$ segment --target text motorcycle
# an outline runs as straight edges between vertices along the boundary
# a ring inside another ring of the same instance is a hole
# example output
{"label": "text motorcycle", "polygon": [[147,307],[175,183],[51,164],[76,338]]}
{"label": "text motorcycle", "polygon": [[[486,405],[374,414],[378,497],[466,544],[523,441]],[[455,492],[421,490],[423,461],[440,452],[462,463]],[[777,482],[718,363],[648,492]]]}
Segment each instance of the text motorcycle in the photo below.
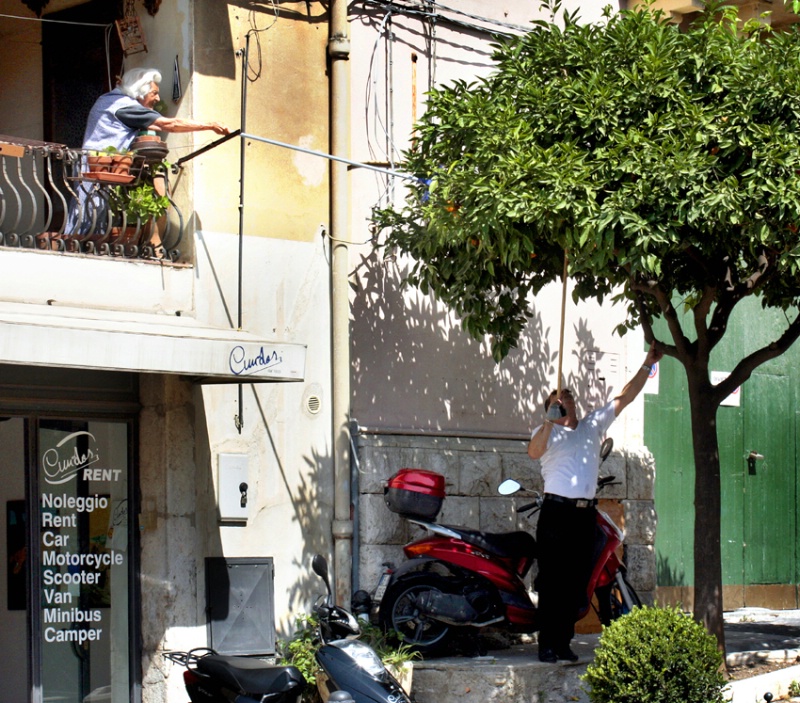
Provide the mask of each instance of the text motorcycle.
{"label": "text motorcycle", "polygon": [[[373,650],[367,645],[355,639],[360,633],[360,626],[353,615],[333,602],[326,560],[319,554],[312,559],[312,568],[324,581],[328,596],[320,599],[313,609],[318,619],[318,635],[320,642],[315,658],[323,673],[321,691],[324,700],[358,703],[410,703],[410,699]],[[200,648],[185,652],[164,652],[165,657],[186,667],[183,678],[191,703],[298,703],[307,684],[300,671],[294,666],[272,665],[256,658],[220,655],[208,648]]]}
{"label": "text motorcycle", "polygon": [[[531,599],[524,581],[536,558],[536,539],[526,531],[491,533],[435,523],[445,497],[444,478],[441,474],[421,469],[401,469],[385,484],[384,497],[388,508],[426,530],[428,534],[404,546],[407,560],[396,569],[388,564],[377,587],[372,605],[382,628],[399,632],[405,641],[425,656],[435,656],[451,647],[456,634],[490,626],[520,633],[532,633],[538,629],[536,605]],[[640,600],[627,580],[624,567],[616,553],[624,538],[623,533],[604,512],[598,510],[593,568],[587,589],[587,604],[576,620],[582,617],[594,606],[603,625],[640,604]],[[541,508],[542,496],[537,494],[535,501],[517,508],[518,513],[532,515]],[[510,479],[500,484],[500,494],[510,495],[523,487]],[[601,448],[601,463],[606,459],[614,443],[607,438]],[[598,491],[613,482],[613,475],[599,479]]]}

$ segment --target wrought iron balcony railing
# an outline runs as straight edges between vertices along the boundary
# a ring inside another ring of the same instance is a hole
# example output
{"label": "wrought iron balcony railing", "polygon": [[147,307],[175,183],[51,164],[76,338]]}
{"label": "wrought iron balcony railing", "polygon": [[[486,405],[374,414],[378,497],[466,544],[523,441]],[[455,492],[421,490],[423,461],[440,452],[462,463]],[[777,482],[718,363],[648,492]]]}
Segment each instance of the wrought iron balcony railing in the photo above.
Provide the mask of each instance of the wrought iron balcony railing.
{"label": "wrought iron balcony railing", "polygon": [[127,173],[115,173],[110,166],[89,166],[90,153],[56,144],[0,135],[0,247],[24,248],[127,258],[177,261],[180,256],[179,245],[183,237],[183,217],[170,196],[167,169],[159,162],[134,153]]}

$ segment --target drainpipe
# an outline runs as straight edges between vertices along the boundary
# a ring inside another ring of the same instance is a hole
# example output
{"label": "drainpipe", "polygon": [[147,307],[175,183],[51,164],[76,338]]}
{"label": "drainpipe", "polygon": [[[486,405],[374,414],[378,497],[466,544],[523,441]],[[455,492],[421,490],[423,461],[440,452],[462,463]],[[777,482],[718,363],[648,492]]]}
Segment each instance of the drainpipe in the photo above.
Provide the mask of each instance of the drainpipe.
{"label": "drainpipe", "polygon": [[[350,436],[349,432],[350,388],[349,281],[349,212],[350,198],[347,164],[332,161],[330,169],[331,193],[330,197],[331,274],[332,376],[332,422],[334,461],[334,518],[333,523],[335,591],[336,602],[349,608],[352,588],[351,582],[353,525],[351,515],[350,476]],[[328,52],[330,72],[330,150],[332,155],[350,158],[350,77],[349,66],[350,44],[347,10],[347,0],[331,0],[329,29]]]}

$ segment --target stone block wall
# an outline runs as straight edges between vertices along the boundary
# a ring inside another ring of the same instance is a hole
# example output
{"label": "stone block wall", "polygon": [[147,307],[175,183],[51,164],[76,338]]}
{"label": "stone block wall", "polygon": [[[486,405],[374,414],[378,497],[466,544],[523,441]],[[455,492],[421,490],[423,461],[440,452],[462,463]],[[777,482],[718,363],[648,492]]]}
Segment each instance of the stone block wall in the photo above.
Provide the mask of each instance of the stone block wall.
{"label": "stone block wall", "polygon": [[[531,518],[517,516],[516,507],[530,502],[532,491],[542,491],[542,479],[538,464],[527,456],[526,440],[475,438],[369,433],[356,436],[358,476],[354,482],[359,495],[357,540],[353,553],[358,555],[358,578],[353,587],[372,592],[386,561],[398,565],[404,561],[403,545],[423,535],[425,531],[388,510],[383,498],[384,483],[400,468],[420,468],[439,472],[445,476],[447,497],[436,522],[492,532],[525,530],[535,533],[536,515]],[[615,449],[601,468],[601,475],[615,475],[616,481],[599,495],[613,516],[622,515],[621,524],[626,533],[625,554],[629,580],[644,603],[652,604],[656,584],[655,541],[656,519],[654,504],[655,467],[653,457],[645,447]],[[497,494],[498,483],[508,478],[517,479],[527,489],[509,498]]]}

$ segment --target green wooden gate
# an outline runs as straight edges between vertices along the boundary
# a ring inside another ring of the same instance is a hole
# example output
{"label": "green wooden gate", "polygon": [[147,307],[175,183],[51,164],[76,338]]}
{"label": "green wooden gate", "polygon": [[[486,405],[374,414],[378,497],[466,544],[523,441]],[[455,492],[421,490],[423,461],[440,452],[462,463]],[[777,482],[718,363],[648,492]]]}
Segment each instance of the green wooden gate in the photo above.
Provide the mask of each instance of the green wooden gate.
{"label": "green wooden gate", "polygon": [[[797,514],[798,488],[798,364],[800,349],[797,345],[786,354],[761,367],[739,391],[739,405],[719,407],[717,420],[721,466],[722,514],[722,563],[725,607],[738,607],[742,605],[798,608],[797,586],[800,575],[797,550],[800,543]],[[656,459],[656,508],[658,515],[656,546],[660,600],[689,602],[693,583],[694,466],[687,385],[684,370],[675,360],[666,357],[659,366],[659,394],[645,396],[645,442]],[[712,370],[729,372],[736,361],[773,336],[780,326],[778,316],[766,312],[753,300],[732,321],[725,340],[713,357]]]}

